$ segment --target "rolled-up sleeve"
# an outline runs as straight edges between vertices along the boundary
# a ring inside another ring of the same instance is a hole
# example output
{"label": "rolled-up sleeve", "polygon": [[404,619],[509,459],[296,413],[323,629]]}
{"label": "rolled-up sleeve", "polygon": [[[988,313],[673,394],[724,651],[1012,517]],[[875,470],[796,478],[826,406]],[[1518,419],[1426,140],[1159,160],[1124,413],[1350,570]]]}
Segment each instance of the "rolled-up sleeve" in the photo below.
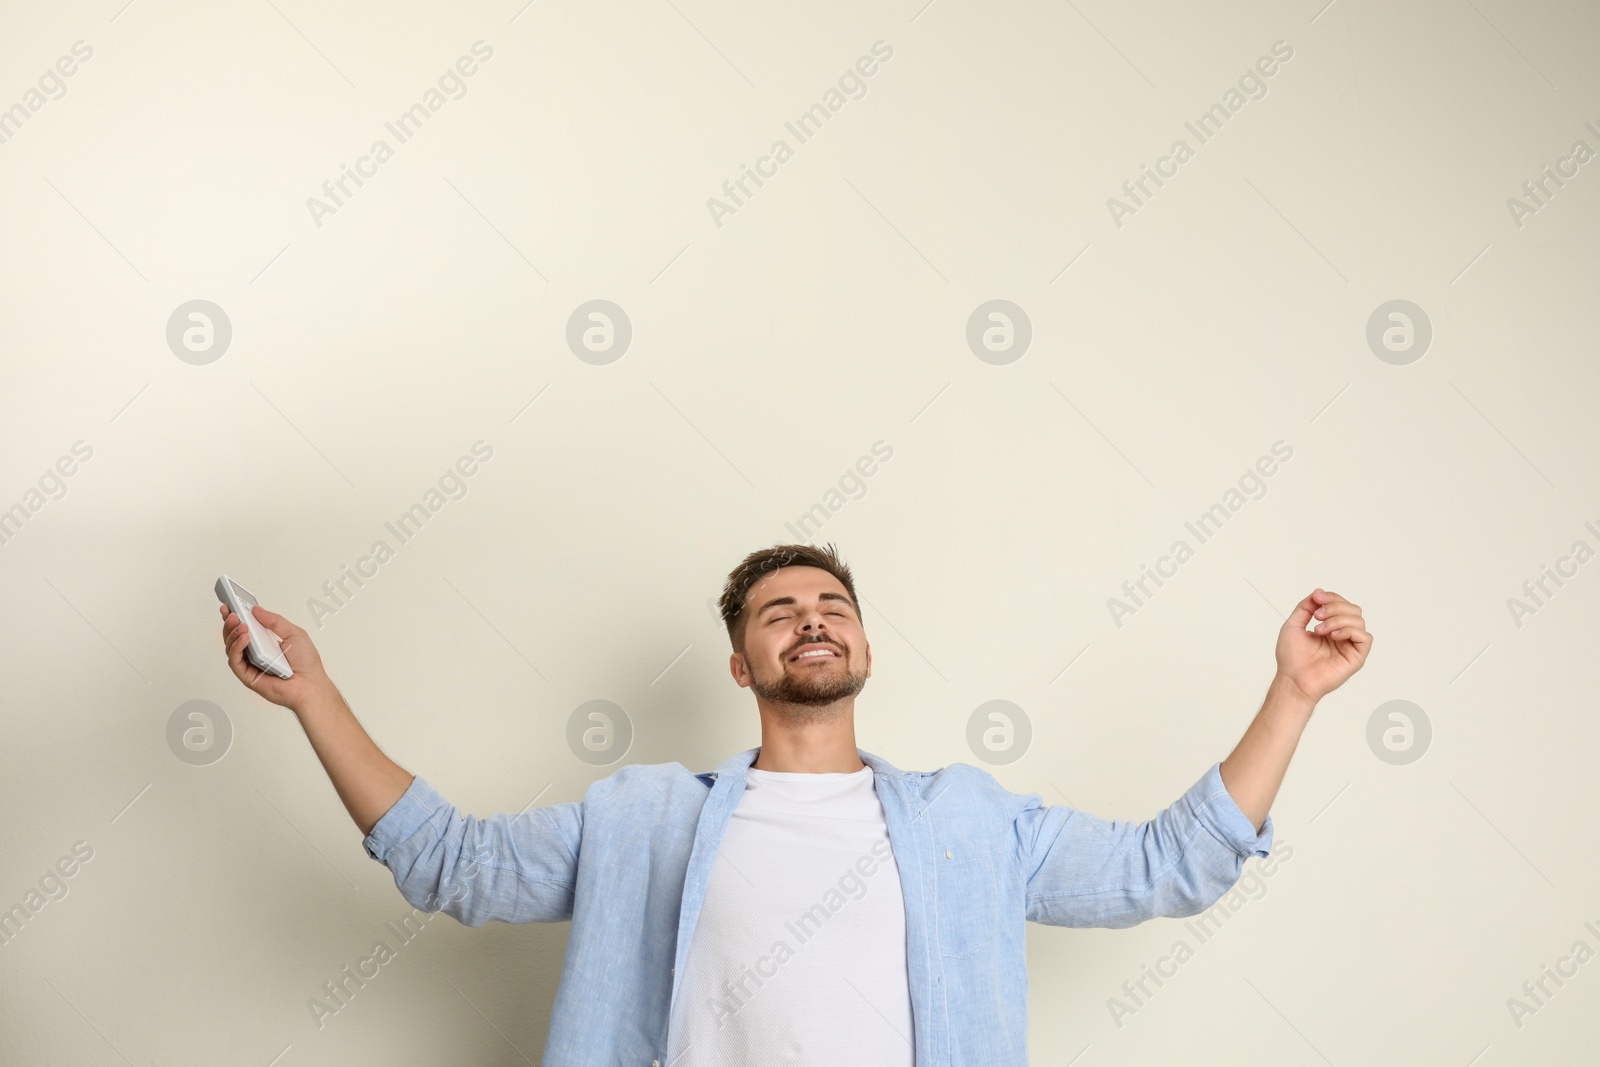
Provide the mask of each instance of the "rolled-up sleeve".
{"label": "rolled-up sleeve", "polygon": [[368,856],[388,866],[403,897],[415,907],[427,912],[443,911],[469,927],[492,921],[512,923],[569,921],[582,831],[582,804],[567,803],[531,808],[519,815],[468,816],[449,803],[423,778],[417,775],[404,793],[362,841]]}
{"label": "rolled-up sleeve", "polygon": [[1032,921],[1058,926],[1123,928],[1160,916],[1180,917],[1200,913],[1236,884],[1248,856],[1268,856],[1274,828],[1269,814],[1259,833],[1226,790],[1217,761],[1173,804],[1146,822],[1105,820],[1066,805],[1045,806],[1035,793],[1016,821],[1019,850],[1027,867],[1026,918]]}

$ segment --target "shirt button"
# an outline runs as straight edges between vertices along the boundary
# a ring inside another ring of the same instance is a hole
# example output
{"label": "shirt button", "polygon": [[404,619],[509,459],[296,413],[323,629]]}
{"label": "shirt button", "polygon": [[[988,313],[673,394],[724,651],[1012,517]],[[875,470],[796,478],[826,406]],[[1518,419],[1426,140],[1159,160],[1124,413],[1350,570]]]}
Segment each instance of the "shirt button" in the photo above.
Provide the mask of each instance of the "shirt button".
{"label": "shirt button", "polygon": [[953,858],[953,854],[951,850],[947,849],[945,852],[945,858],[949,859]]}

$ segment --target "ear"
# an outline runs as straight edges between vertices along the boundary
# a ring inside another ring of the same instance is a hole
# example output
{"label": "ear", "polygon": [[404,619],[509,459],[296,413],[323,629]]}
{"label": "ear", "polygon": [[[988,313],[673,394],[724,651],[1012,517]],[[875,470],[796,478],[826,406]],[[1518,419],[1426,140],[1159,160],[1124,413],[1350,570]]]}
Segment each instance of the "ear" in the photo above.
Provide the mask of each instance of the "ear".
{"label": "ear", "polygon": [[743,653],[734,651],[730,656],[729,665],[732,677],[740,687],[748,687],[752,679]]}

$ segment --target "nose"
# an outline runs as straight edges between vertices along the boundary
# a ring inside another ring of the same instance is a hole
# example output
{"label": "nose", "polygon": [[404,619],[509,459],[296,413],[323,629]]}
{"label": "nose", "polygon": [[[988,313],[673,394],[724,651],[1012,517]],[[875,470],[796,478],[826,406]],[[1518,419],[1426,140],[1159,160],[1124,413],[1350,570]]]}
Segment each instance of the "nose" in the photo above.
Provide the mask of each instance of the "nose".
{"label": "nose", "polygon": [[799,625],[800,632],[809,641],[829,641],[837,645],[828,628],[824,605],[818,605],[802,611],[802,619]]}

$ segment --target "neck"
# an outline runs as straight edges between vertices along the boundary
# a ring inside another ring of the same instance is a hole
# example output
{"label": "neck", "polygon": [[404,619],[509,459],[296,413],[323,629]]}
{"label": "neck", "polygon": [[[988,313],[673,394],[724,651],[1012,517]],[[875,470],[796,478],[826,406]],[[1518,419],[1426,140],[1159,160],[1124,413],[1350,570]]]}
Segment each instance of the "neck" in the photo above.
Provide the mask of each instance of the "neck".
{"label": "neck", "polygon": [[853,700],[824,708],[769,705],[763,701],[760,707],[762,730],[759,751],[751,767],[761,770],[796,773],[852,773],[866,766],[858,756],[853,725]]}

